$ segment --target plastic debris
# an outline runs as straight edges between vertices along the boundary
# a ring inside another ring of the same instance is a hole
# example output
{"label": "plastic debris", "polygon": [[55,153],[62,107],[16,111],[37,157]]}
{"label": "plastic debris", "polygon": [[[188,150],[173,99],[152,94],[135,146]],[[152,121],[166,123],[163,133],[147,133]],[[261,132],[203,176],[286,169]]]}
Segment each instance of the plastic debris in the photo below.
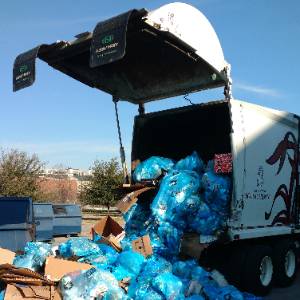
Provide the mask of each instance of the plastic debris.
{"label": "plastic debris", "polygon": [[194,151],[191,155],[187,156],[187,157],[180,160],[175,164],[174,169],[179,170],[189,170],[194,171],[200,174],[204,172],[204,163],[200,157],[198,155],[196,151]]}
{"label": "plastic debris", "polygon": [[172,268],[173,274],[181,278],[191,278],[192,276],[192,274],[191,274],[194,268],[198,266],[198,262],[197,264],[196,260],[188,260],[186,261],[178,261],[173,264]]}
{"label": "plastic debris", "polygon": [[[228,216],[231,182],[228,176],[214,174],[214,161],[209,161],[206,166],[195,151],[191,154],[175,163],[171,159],[159,157],[151,157],[138,165],[134,172],[134,181],[139,181],[160,179],[159,190],[150,202],[137,200],[123,215],[125,222],[125,236],[120,243],[123,251],[120,253],[110,246],[101,242],[104,238],[103,232],[93,232],[93,240],[86,238],[72,238],[56,247],[41,243],[28,243],[24,249],[25,254],[15,258],[14,264],[19,267],[25,267],[35,270],[41,270],[47,256],[54,255],[90,264],[92,268],[86,271],[79,271],[66,274],[59,282],[61,293],[64,300],[82,300],[86,299],[107,300],[223,300],[231,299],[240,300],[259,300],[262,299],[247,293],[242,293],[228,283],[222,274],[215,270],[210,272],[198,265],[196,260],[179,260],[180,245],[184,232],[197,232],[201,243],[210,243],[217,239],[218,233],[224,228]],[[145,245],[150,241],[152,249],[146,256],[141,249],[146,249]],[[0,294],[0,300],[3,294],[3,290]]]}
{"label": "plastic debris", "polygon": [[181,280],[176,276],[171,273],[167,272],[164,273],[154,278],[152,282],[152,284],[153,288],[161,293],[165,296],[165,299],[173,299],[175,300],[184,298],[183,293],[183,285]]}
{"label": "plastic debris", "polygon": [[102,254],[100,249],[99,244],[97,244],[91,240],[87,239],[89,238],[79,237],[81,238],[72,238],[67,241],[67,242],[60,244],[58,249],[61,256],[67,258],[74,256],[77,257],[84,257],[97,254]]}
{"label": "plastic debris", "polygon": [[[61,279],[60,284],[60,289],[64,300],[75,300],[98,299],[102,299],[106,296],[104,299],[122,299],[124,293],[118,285],[118,282],[114,276],[110,272],[93,268],[92,269],[85,271],[74,272],[66,275]],[[112,295],[117,295],[121,298],[113,298]],[[106,297],[107,292],[108,294]]]}
{"label": "plastic debris", "polygon": [[22,255],[16,256],[14,260],[13,265],[20,268],[25,268],[29,269],[33,271],[39,271],[43,266],[45,262],[47,257],[53,254],[52,251],[52,246],[49,244],[41,242],[28,242],[25,247],[24,250],[24,254]]}
{"label": "plastic debris", "polygon": [[155,156],[153,156],[138,164],[133,173],[133,179],[135,182],[139,182],[147,180],[153,180],[159,178],[163,173],[164,172],[168,171],[173,168],[174,164],[174,163],[171,159]]}
{"label": "plastic debris", "polygon": [[[174,224],[178,227],[185,228],[187,224],[183,217],[187,214],[197,210],[197,208],[200,203],[200,198],[196,196],[200,188],[200,177],[196,172],[190,171],[172,171],[163,178],[158,192],[151,205],[152,215],[159,221],[167,221]],[[192,200],[189,199],[193,196]]]}
{"label": "plastic debris", "polygon": [[0,300],[4,300],[5,292],[5,290],[0,290]]}
{"label": "plastic debris", "polygon": [[[120,266],[129,272],[129,273],[134,275],[137,276],[141,270],[143,263],[144,265],[145,260],[144,256],[136,252],[130,251],[131,250],[127,251],[123,251],[123,252],[119,254],[116,264]],[[124,278],[127,277],[131,277],[129,276],[125,276]]]}

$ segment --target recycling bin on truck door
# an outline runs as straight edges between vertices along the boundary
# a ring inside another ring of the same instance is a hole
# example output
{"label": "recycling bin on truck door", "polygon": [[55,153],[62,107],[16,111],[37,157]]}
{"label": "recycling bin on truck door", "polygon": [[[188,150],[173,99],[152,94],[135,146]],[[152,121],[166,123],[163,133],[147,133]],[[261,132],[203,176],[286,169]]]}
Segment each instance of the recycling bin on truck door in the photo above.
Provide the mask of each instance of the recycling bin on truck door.
{"label": "recycling bin on truck door", "polygon": [[82,220],[81,209],[80,205],[70,204],[53,204],[54,221],[53,226],[53,235],[56,236],[60,236],[77,234],[81,233],[81,226]]}
{"label": "recycling bin on truck door", "polygon": [[27,242],[34,240],[34,233],[33,210],[32,199],[27,197],[0,197],[0,247],[8,249],[14,251],[22,250]]}
{"label": "recycling bin on truck door", "polygon": [[36,236],[36,241],[48,241],[52,239],[53,237],[53,221],[54,217],[52,205],[51,203],[33,203],[34,220],[36,228],[36,232],[35,238]]}

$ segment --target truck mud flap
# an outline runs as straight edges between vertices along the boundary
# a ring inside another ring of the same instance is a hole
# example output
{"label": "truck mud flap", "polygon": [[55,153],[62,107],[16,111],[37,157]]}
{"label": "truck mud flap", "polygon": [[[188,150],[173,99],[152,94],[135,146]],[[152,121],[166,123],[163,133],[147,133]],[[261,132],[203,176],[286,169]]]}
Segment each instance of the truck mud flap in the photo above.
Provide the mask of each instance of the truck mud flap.
{"label": "truck mud flap", "polygon": [[39,50],[42,45],[40,45],[26,52],[19,55],[15,60],[13,70],[13,91],[17,91],[24,88],[31,86],[34,83],[35,79],[35,63]]}
{"label": "truck mud flap", "polygon": [[107,64],[120,59],[124,57],[126,50],[126,36],[129,19],[133,13],[137,13],[137,10],[131,10],[127,12],[104,21],[98,23],[95,28],[93,32],[93,36],[91,44],[90,53],[90,67],[94,68],[102,65]]}

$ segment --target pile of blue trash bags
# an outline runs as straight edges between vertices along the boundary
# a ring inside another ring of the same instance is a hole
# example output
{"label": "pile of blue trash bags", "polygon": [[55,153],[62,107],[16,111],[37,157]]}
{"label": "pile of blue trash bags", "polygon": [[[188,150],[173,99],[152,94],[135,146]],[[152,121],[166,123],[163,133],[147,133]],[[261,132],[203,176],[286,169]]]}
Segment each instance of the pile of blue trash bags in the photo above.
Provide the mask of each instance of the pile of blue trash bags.
{"label": "pile of blue trash bags", "polygon": [[[230,177],[214,173],[213,161],[208,162],[206,166],[195,151],[189,156],[176,162],[168,158],[152,157],[140,163],[134,171],[133,176],[134,182],[155,181],[159,183],[159,190],[151,201],[138,201],[124,214],[125,226],[125,236],[121,243],[123,251],[119,252],[107,244],[99,243],[101,236],[94,235],[94,241],[84,237],[72,238],[61,244],[54,250],[49,244],[34,242],[28,243],[24,250],[24,254],[16,257],[13,264],[18,267],[24,267],[40,273],[48,256],[57,256],[67,259],[71,259],[90,264],[94,267],[86,271],[80,271],[67,274],[60,280],[59,287],[63,299],[70,300],[102,299],[107,300],[200,300],[204,299],[221,300],[256,300],[260,298],[239,291],[233,286],[228,284],[225,278],[216,270],[210,272],[198,265],[197,260],[179,260],[180,243],[184,233],[189,232],[197,232],[201,241],[214,241],[225,227],[229,209],[229,197],[231,186]],[[132,250],[132,241],[147,234],[150,238],[153,254],[147,257]]]}
{"label": "pile of blue trash bags", "polygon": [[228,218],[231,182],[230,177],[225,175],[215,174],[213,161],[209,161],[206,166],[196,152],[194,152],[185,158],[175,162],[170,159],[154,156],[140,163],[134,171],[133,178],[136,182],[140,182],[152,180],[159,180],[159,191],[151,203],[150,207],[143,203],[136,202],[124,216],[126,223],[126,237],[123,241],[124,247],[132,245],[130,240],[149,233],[155,252],[167,258],[178,254],[181,238],[185,232],[195,232],[199,234],[201,242],[210,242],[217,239],[218,234],[222,232]]}

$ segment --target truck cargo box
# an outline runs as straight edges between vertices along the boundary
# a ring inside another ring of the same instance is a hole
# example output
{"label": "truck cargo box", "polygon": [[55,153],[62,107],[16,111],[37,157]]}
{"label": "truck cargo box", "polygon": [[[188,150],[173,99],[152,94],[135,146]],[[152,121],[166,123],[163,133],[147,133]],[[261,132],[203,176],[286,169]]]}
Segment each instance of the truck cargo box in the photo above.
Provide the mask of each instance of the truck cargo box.
{"label": "truck cargo box", "polygon": [[294,173],[297,147],[298,123],[293,114],[283,112],[236,100],[218,101],[197,105],[140,115],[135,118],[132,148],[132,167],[136,166],[138,162],[155,155],[171,158],[177,160],[190,154],[195,150],[206,161],[214,158],[214,154],[227,153],[232,153],[233,167],[232,179],[233,185],[231,207],[231,216],[228,222],[228,233],[230,239],[246,239],[266,236],[289,234],[295,232],[295,222],[298,218],[295,214],[296,203],[294,199],[296,180]]}

